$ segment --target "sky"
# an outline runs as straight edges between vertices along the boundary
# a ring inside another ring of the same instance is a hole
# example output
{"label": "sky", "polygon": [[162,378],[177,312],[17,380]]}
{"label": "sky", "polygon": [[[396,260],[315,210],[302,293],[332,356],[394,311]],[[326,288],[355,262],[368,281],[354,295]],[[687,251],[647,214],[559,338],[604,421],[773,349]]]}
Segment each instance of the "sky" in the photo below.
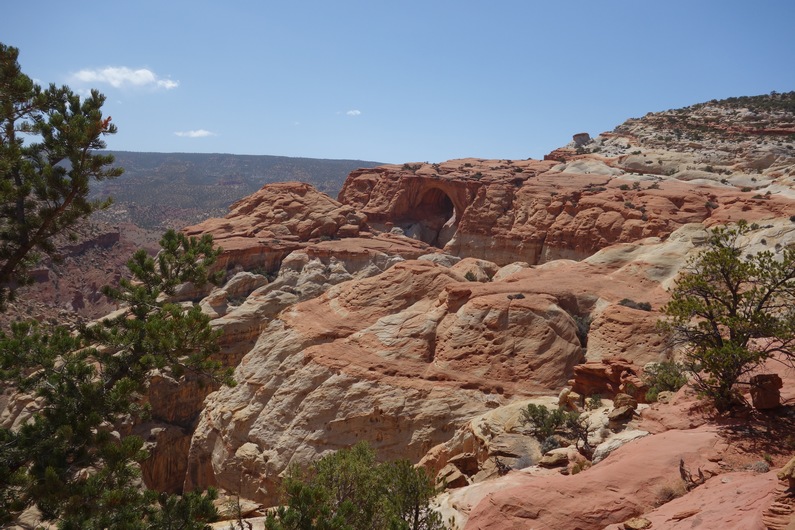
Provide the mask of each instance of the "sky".
{"label": "sky", "polygon": [[629,118],[725,97],[795,91],[795,3],[791,0],[546,1],[524,0],[333,0],[307,1],[235,0],[37,1],[1,0],[0,42],[19,48],[21,70],[41,84],[65,84],[81,94],[95,87],[108,98],[102,111],[118,126],[118,133],[105,139],[110,150],[223,153],[362,160],[390,163],[436,162],[465,157],[512,159],[537,158],[571,141],[572,134],[586,131],[592,135],[611,130]]}

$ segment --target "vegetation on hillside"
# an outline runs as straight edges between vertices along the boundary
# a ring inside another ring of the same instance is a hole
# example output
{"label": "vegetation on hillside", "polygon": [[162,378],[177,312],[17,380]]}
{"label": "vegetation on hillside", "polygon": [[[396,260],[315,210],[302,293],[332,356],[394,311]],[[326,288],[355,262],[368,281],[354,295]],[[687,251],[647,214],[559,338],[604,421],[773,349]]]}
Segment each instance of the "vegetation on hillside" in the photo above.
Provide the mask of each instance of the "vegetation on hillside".
{"label": "vegetation on hillside", "polygon": [[338,451],[317,461],[306,473],[293,468],[284,483],[285,505],[267,517],[266,529],[273,530],[441,530],[445,528],[439,513],[431,509],[429,503],[435,492],[432,481],[421,468],[415,468],[406,460],[382,463],[376,463],[375,452],[364,441],[350,448]]}
{"label": "vegetation on hillside", "polygon": [[139,529],[172,528],[173,520],[181,519],[180,528],[202,528],[215,517],[214,492],[176,496],[163,495],[138,487],[139,463],[148,457],[140,437],[124,434],[124,425],[146,417],[149,411],[142,396],[152,368],[177,377],[189,370],[232,385],[230,374],[211,358],[217,351],[218,333],[210,328],[209,319],[199,311],[167,302],[160,294],[170,294],[178,283],[189,281],[200,284],[208,279],[207,271],[217,255],[210,238],[198,240],[169,232],[161,242],[163,248],[156,260],[140,251],[127,263],[134,279],[107,293],[128,304],[125,313],[75,333],[60,325],[47,329],[35,323],[15,323],[10,334],[0,333],[0,381],[37,400],[30,419],[15,429],[0,429],[0,523],[10,522],[22,511],[35,504],[45,520],[58,522],[59,528],[122,528]]}
{"label": "vegetation on hillside", "polygon": [[657,401],[660,392],[675,392],[687,384],[688,380],[687,375],[687,369],[682,363],[670,360],[650,365],[644,368],[644,382],[649,386],[644,399],[651,402]]}
{"label": "vegetation on hillside", "polygon": [[[122,282],[119,288],[106,290],[106,294],[128,305],[124,314],[90,328],[75,330],[61,326],[47,327],[36,321],[12,323],[10,333],[0,333],[0,380],[4,389],[16,391],[16,399],[30,399],[18,425],[0,429],[0,525],[10,524],[26,509],[36,507],[43,520],[55,522],[61,529],[203,529],[217,514],[212,502],[215,492],[166,495],[140,487],[138,464],[147,457],[142,438],[125,435],[131,423],[148,415],[142,392],[152,368],[177,376],[189,370],[230,383],[228,375],[211,357],[217,350],[217,335],[202,312],[166,302],[178,283],[189,281],[200,284],[209,279],[208,270],[217,255],[210,238],[189,239],[171,232],[163,236],[161,252],[155,260],[140,250],[128,264],[134,280]],[[28,272],[40,253],[56,254],[55,236],[67,235],[92,213],[108,206],[109,200],[93,201],[88,198],[90,183],[119,176],[123,170],[109,167],[114,157],[95,152],[105,147],[102,137],[117,130],[101,112],[104,97],[95,91],[83,99],[64,86],[41,89],[18,67],[18,50],[0,43],[0,307],[29,276]]]}
{"label": "vegetation on hillside", "polygon": [[709,102],[693,106],[693,108],[697,108],[709,105],[737,109],[745,108],[750,110],[775,111],[781,111],[795,114],[795,91],[780,93],[774,91],[768,94],[753,96],[745,96],[731,97],[720,100],[712,100]]}
{"label": "vegetation on hillside", "polygon": [[[592,456],[593,448],[589,445],[588,437],[596,428],[590,424],[588,416],[576,411],[567,411],[561,408],[555,408],[551,409],[543,405],[538,405],[531,403],[521,410],[520,420],[522,424],[528,426],[531,434],[540,442],[542,453],[559,446],[561,441],[572,444],[584,455],[588,457]],[[601,399],[597,397],[591,399],[591,403],[600,403]]]}
{"label": "vegetation on hillside", "polygon": [[745,383],[742,379],[772,357],[795,365],[795,247],[786,247],[774,252],[769,250],[753,254],[745,254],[741,239],[752,230],[746,222],[740,222],[734,227],[717,227],[710,232],[706,249],[687,264],[671,292],[671,299],[662,310],[669,318],[661,322],[661,328],[672,337],[675,344],[684,345],[686,369],[694,374],[694,387],[713,400],[718,410],[723,411],[742,400],[736,386]]}
{"label": "vegetation on hillside", "polygon": [[[772,149],[778,147],[777,155],[789,157],[795,137],[795,91],[782,93],[773,92],[763,95],[733,97],[701,103],[682,108],[647,114],[641,118],[628,120],[614,129],[616,133],[630,135],[637,145],[686,152],[693,147],[694,143],[720,152],[725,150],[725,156],[731,158],[738,153],[729,147],[739,142],[747,142]],[[712,173],[716,169],[730,173],[729,168],[708,164],[703,169]]]}

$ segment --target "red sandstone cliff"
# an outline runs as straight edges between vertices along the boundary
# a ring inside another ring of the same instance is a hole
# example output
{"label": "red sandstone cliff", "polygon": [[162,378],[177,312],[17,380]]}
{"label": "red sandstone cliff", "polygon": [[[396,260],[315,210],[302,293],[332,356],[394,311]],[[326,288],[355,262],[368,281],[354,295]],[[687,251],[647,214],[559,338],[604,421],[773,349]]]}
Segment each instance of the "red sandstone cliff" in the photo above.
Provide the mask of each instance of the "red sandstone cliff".
{"label": "red sandstone cliff", "polygon": [[517,161],[468,159],[406,167],[392,166],[360,170],[351,174],[341,192],[339,200],[366,214],[371,227],[383,230],[399,227],[406,233],[456,255],[484,258],[500,264],[523,261],[534,264],[562,258],[581,259],[612,244],[637,241],[647,237],[666,237],[677,228],[688,223],[718,224],[743,218],[751,220],[780,217],[795,209],[793,198],[778,194],[758,198],[753,194],[712,182],[688,182],[649,175],[633,175],[610,166],[617,161],[591,155],[581,155],[565,164],[549,161]]}

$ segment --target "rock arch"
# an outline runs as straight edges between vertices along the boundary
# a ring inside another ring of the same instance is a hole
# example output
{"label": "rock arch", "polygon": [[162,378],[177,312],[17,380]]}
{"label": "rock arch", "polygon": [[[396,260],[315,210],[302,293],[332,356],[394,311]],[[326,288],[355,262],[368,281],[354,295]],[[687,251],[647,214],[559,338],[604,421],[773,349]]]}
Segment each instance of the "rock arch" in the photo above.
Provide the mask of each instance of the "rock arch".
{"label": "rock arch", "polygon": [[438,187],[432,187],[425,190],[413,206],[410,214],[415,223],[411,228],[412,236],[432,245],[443,248],[452,238],[457,228],[459,216],[453,199],[442,189]]}

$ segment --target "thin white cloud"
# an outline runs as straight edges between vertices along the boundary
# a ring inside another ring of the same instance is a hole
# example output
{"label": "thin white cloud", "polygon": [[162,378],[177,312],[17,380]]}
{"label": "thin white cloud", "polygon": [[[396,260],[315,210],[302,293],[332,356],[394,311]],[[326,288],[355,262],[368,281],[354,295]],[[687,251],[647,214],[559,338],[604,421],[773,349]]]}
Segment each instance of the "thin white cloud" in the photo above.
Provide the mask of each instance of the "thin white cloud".
{"label": "thin white cloud", "polygon": [[216,134],[210,131],[202,129],[196,130],[182,131],[174,132],[175,135],[180,137],[195,138],[200,138],[212,136],[215,136]]}
{"label": "thin white cloud", "polygon": [[179,82],[168,79],[161,78],[152,71],[148,69],[144,68],[134,70],[126,67],[107,67],[100,69],[84,69],[79,71],[72,75],[73,79],[80,82],[91,83],[106,83],[116,88],[126,87],[130,86],[135,87],[148,87],[169,90],[179,87]]}
{"label": "thin white cloud", "polygon": [[346,115],[351,116],[357,116],[361,115],[361,111],[356,109],[354,109],[346,112]]}

